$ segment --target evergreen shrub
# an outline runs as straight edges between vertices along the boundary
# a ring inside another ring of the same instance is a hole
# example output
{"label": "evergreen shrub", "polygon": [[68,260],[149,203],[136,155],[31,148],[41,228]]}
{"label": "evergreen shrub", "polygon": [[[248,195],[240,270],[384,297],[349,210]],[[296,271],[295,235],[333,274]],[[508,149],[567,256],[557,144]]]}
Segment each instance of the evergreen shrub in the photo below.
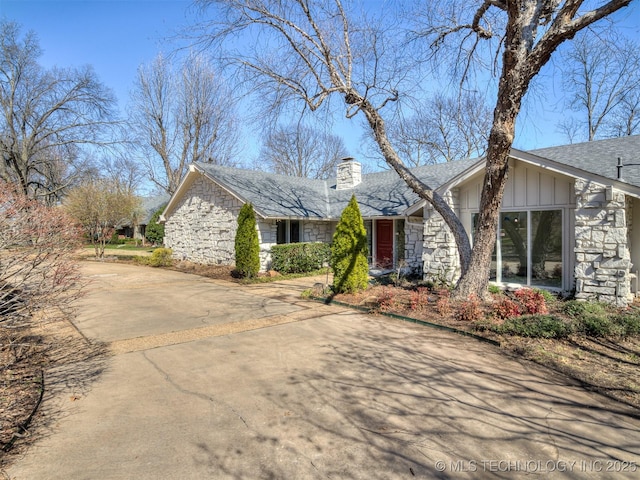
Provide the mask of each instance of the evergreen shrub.
{"label": "evergreen shrub", "polygon": [[331,266],[334,274],[333,289],[335,293],[351,293],[366,289],[368,285],[368,251],[366,231],[356,198],[353,195],[350,201],[343,211],[331,244]]}
{"label": "evergreen shrub", "polygon": [[152,253],[148,260],[147,264],[153,267],[167,267],[172,266],[173,261],[172,258],[172,250],[167,248],[155,248]]}
{"label": "evergreen shrub", "polygon": [[246,203],[242,207],[239,213],[238,220],[238,226],[235,239],[235,262],[236,272],[243,277],[255,277],[260,270],[259,243],[258,233],[256,227],[255,213],[252,204]]}
{"label": "evergreen shrub", "polygon": [[164,224],[158,223],[159,218],[164,210],[165,206],[163,206],[154,213],[151,218],[145,229],[145,237],[151,244],[156,245],[162,245],[164,238]]}
{"label": "evergreen shrub", "polygon": [[536,315],[527,315],[505,320],[503,324],[491,326],[491,329],[497,333],[526,337],[541,338],[565,338],[573,332],[573,325],[554,315],[545,315],[540,314]]}

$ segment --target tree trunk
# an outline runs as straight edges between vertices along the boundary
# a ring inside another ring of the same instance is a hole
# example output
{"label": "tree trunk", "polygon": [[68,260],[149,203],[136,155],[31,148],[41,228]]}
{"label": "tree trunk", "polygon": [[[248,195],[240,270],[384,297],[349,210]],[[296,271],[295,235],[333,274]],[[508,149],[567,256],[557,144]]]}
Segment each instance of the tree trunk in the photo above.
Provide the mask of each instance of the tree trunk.
{"label": "tree trunk", "polygon": [[491,257],[495,246],[499,216],[507,177],[509,156],[515,133],[516,118],[520,110],[522,98],[525,94],[532,76],[532,71],[528,63],[526,36],[523,31],[527,26],[517,3],[510,6],[509,16],[510,20],[506,32],[502,71],[498,88],[498,94],[492,127],[489,138],[485,171],[478,218],[473,239],[473,247],[467,274],[461,277],[454,293],[454,298],[467,298],[472,295],[482,298],[487,298],[490,273]]}
{"label": "tree trunk", "polygon": [[[453,234],[456,244],[460,262],[461,276],[465,277],[468,273],[471,256],[471,246],[468,235],[456,213],[439,194],[412,174],[403,163],[388,140],[383,120],[379,113],[367,100],[360,97],[357,101],[347,100],[347,103],[358,103],[368,121],[385,160],[398,174],[403,181],[417,194],[431,205],[442,217]],[[358,95],[353,91],[352,95]]]}

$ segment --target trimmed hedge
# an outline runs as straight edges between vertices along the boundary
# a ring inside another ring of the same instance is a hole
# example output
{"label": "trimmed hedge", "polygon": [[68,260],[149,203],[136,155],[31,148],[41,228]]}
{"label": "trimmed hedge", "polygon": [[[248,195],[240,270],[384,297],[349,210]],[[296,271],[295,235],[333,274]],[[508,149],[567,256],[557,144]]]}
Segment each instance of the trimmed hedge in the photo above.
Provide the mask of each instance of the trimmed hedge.
{"label": "trimmed hedge", "polygon": [[284,274],[295,273],[305,273],[321,269],[330,257],[330,247],[328,244],[319,242],[306,242],[302,243],[298,243],[275,245],[271,247],[271,268],[274,270]]}

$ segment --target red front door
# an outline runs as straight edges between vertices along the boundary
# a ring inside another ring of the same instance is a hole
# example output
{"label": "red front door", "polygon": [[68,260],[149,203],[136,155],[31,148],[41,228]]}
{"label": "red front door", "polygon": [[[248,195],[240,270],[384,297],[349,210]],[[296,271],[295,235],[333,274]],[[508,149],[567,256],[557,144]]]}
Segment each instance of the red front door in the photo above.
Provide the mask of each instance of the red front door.
{"label": "red front door", "polygon": [[393,268],[393,220],[376,220],[376,246],[375,250],[376,254],[376,263],[378,267],[387,268]]}

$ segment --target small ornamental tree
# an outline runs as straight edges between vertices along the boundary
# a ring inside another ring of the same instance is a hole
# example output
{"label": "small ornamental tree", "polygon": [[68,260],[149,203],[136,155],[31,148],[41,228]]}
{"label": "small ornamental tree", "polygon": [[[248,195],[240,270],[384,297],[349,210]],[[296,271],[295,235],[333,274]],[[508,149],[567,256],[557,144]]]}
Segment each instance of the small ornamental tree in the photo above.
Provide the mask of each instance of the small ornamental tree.
{"label": "small ornamental tree", "polygon": [[165,207],[163,206],[154,213],[145,229],[145,237],[148,241],[154,245],[162,245],[164,238],[164,224],[158,223],[159,218],[163,211]]}
{"label": "small ornamental tree", "polygon": [[368,264],[367,260],[368,252],[366,231],[356,199],[354,195],[343,211],[334,235],[331,247],[331,264],[334,276],[333,289],[335,293],[350,293],[366,289],[368,282]]}
{"label": "small ornamental tree", "polygon": [[[83,283],[78,264],[73,258],[81,244],[81,233],[62,208],[50,207],[28,198],[22,191],[19,185],[10,184],[0,180],[0,337],[11,331],[17,332],[21,328],[43,320],[64,318],[69,312],[73,301],[80,297]],[[11,345],[0,340],[0,370],[6,366]]]}
{"label": "small ornamental tree", "polygon": [[256,227],[255,213],[253,207],[250,203],[246,203],[242,207],[239,213],[238,220],[238,226],[235,239],[235,256],[236,270],[242,277],[252,277],[256,276],[260,268],[259,245],[258,233]]}
{"label": "small ornamental tree", "polygon": [[86,182],[72,189],[67,196],[64,205],[68,214],[72,216],[83,230],[94,247],[96,258],[103,258],[106,245],[112,237],[118,225],[124,222],[130,222],[139,210],[140,200],[118,180],[99,179]]}

